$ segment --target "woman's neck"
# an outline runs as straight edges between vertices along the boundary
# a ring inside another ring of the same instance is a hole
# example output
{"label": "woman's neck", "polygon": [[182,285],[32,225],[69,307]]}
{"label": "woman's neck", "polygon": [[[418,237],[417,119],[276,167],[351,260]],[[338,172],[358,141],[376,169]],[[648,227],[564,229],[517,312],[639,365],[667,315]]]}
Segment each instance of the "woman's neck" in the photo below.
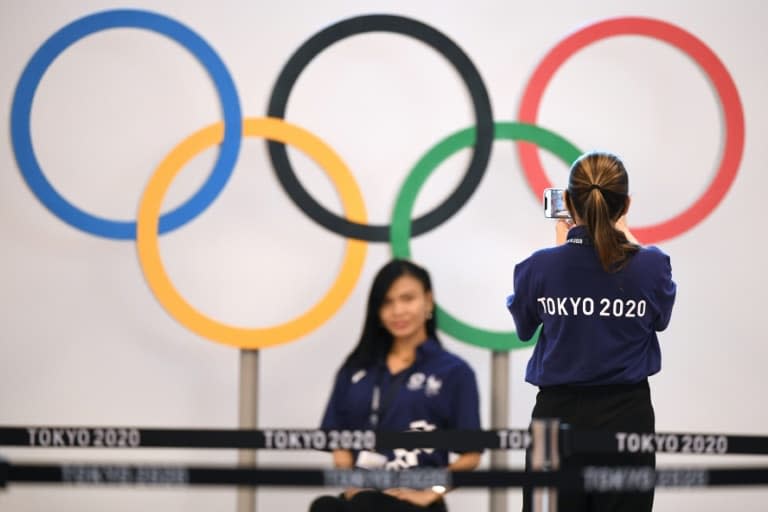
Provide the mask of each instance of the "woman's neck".
{"label": "woman's neck", "polygon": [[392,373],[396,373],[411,366],[415,360],[418,346],[426,341],[426,334],[421,334],[406,338],[398,338],[394,339],[387,358],[387,365]]}

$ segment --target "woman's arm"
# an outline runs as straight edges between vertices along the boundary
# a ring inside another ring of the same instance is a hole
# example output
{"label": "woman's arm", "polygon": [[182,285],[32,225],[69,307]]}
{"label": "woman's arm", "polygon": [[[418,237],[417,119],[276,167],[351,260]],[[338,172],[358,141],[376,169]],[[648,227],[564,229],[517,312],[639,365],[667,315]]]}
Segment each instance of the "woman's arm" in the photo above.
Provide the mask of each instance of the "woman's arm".
{"label": "woman's arm", "polygon": [[[402,488],[388,489],[383,492],[416,505],[424,507],[428,506],[443,497],[450,489],[438,488],[434,487],[431,489],[410,489]],[[481,453],[477,452],[470,452],[459,455],[457,459],[446,468],[448,471],[470,471],[476,468],[480,461]]]}
{"label": "woman's arm", "polygon": [[[334,467],[341,469],[351,469],[354,465],[354,457],[352,452],[348,450],[337,449],[332,452]],[[356,488],[348,488],[344,490],[344,495],[347,500],[350,499],[362,489]]]}
{"label": "woman's arm", "polygon": [[449,465],[447,469],[451,471],[472,471],[478,466],[481,458],[481,452],[467,452],[459,455],[455,461]]}
{"label": "woman's arm", "polygon": [[341,469],[351,469],[354,464],[354,460],[352,452],[348,450],[337,449],[332,452],[333,458],[333,462],[335,467]]}

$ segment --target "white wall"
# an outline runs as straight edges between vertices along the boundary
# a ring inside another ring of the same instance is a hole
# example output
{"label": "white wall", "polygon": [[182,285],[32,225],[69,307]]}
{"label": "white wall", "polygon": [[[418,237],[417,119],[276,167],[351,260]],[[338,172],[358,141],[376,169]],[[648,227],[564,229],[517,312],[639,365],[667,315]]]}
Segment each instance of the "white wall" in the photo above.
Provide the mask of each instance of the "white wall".
{"label": "white wall", "polygon": [[[261,117],[281,67],[304,40],[331,23],[359,14],[390,13],[416,18],[445,33],[466,51],[483,76],[497,121],[515,121],[526,82],[546,52],[570,33],[587,24],[615,16],[644,16],[665,20],[698,37],[720,58],[736,84],[745,115],[746,142],[735,181],[712,213],[684,233],[657,243],[671,255],[679,293],[672,325],[662,336],[663,371],[652,380],[658,430],[758,434],[768,433],[768,411],[763,407],[768,353],[764,346],[765,245],[758,203],[766,196],[768,149],[757,138],[768,130],[768,71],[758,61],[768,41],[762,26],[768,10],[760,0],[724,3],[717,1],[450,2],[425,0],[286,2],[135,0],[128,6],[153,10],[181,22],[203,37],[226,63],[236,85],[244,116]],[[22,179],[11,145],[9,108],[23,67],[47,37],[81,16],[127,5],[115,0],[6,0],[0,4],[0,145],[0,424],[131,425],[154,427],[233,427],[237,426],[238,350],[196,336],[167,313],[150,292],[139,265],[135,243],[96,237],[67,225],[44,208]],[[115,28],[76,42],[52,63],[37,89],[31,116],[33,146],[47,178],[72,204],[103,217],[133,221],[143,189],[161,159],[187,135],[222,118],[212,81],[188,52],[164,37],[145,31]],[[546,89],[537,121],[583,148],[606,148],[623,155],[631,175],[633,227],[657,224],[682,212],[700,196],[715,175],[725,136],[720,103],[704,73],[684,53],[648,37],[615,37],[592,44],[565,62]],[[370,221],[387,224],[399,189],[413,163],[444,136],[473,124],[467,93],[451,67],[429,48],[405,37],[379,33],[344,39],[313,61],[302,75],[290,99],[287,119],[324,139],[348,164],[362,192]],[[290,321],[318,301],[337,274],[345,241],[306,218],[285,194],[274,176],[262,140],[245,138],[233,177],[211,207],[184,227],[161,238],[162,261],[182,295],[207,316],[241,326],[268,326]],[[552,240],[553,230],[527,184],[512,142],[496,142],[486,174],[472,199],[446,223],[412,242],[413,257],[432,271],[439,303],[470,324],[500,331],[514,328],[504,308],[515,262]],[[260,426],[310,428],[318,424],[335,370],[358,336],[371,276],[391,253],[386,243],[370,243],[360,282],[337,313],[314,332],[261,353]],[[144,490],[13,486],[0,494],[1,510],[233,510],[235,501],[232,489]],[[131,452],[1,450],[10,460],[93,460],[234,463],[235,451],[146,450]],[[657,492],[657,511],[763,510],[767,491],[738,489]],[[469,151],[451,158],[427,183],[415,206],[419,215],[444,199],[461,177]],[[525,427],[536,390],[523,381],[529,350],[513,351],[510,427]],[[325,206],[340,214],[340,201],[323,171],[294,150],[289,153],[304,186]],[[217,152],[210,148],[193,161],[173,183],[164,210],[187,199],[206,177]],[[489,427],[489,352],[444,336],[446,346],[470,360],[480,381],[484,427]],[[304,510],[318,489],[259,490],[259,510]],[[329,466],[327,454],[261,452],[262,464]],[[763,463],[759,458],[661,456],[660,465]],[[450,496],[452,510],[489,510],[486,491],[465,489]],[[555,185],[564,185],[566,166],[544,154],[548,176]],[[519,509],[519,491],[509,491],[510,511]],[[512,466],[521,466],[521,454],[511,455]]]}

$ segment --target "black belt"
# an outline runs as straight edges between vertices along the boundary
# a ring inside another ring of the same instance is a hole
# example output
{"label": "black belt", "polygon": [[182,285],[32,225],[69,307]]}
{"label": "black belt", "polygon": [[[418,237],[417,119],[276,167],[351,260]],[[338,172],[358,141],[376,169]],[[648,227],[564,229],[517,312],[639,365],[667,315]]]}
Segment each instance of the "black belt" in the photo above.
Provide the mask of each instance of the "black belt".
{"label": "black belt", "polygon": [[581,385],[567,384],[548,386],[539,386],[540,391],[547,393],[576,393],[601,395],[632,391],[644,389],[649,389],[648,379],[647,378],[635,383],[625,383],[594,385]]}

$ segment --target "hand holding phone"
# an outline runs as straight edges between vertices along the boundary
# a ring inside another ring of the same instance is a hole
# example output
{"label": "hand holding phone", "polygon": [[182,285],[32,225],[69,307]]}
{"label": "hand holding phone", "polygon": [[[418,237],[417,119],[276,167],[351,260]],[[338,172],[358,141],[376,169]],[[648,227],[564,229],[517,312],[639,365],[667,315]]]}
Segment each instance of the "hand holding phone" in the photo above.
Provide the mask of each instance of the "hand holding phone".
{"label": "hand holding phone", "polygon": [[569,219],[561,218],[557,220],[555,227],[555,241],[556,245],[561,245],[567,243],[568,233],[573,226],[573,222]]}

